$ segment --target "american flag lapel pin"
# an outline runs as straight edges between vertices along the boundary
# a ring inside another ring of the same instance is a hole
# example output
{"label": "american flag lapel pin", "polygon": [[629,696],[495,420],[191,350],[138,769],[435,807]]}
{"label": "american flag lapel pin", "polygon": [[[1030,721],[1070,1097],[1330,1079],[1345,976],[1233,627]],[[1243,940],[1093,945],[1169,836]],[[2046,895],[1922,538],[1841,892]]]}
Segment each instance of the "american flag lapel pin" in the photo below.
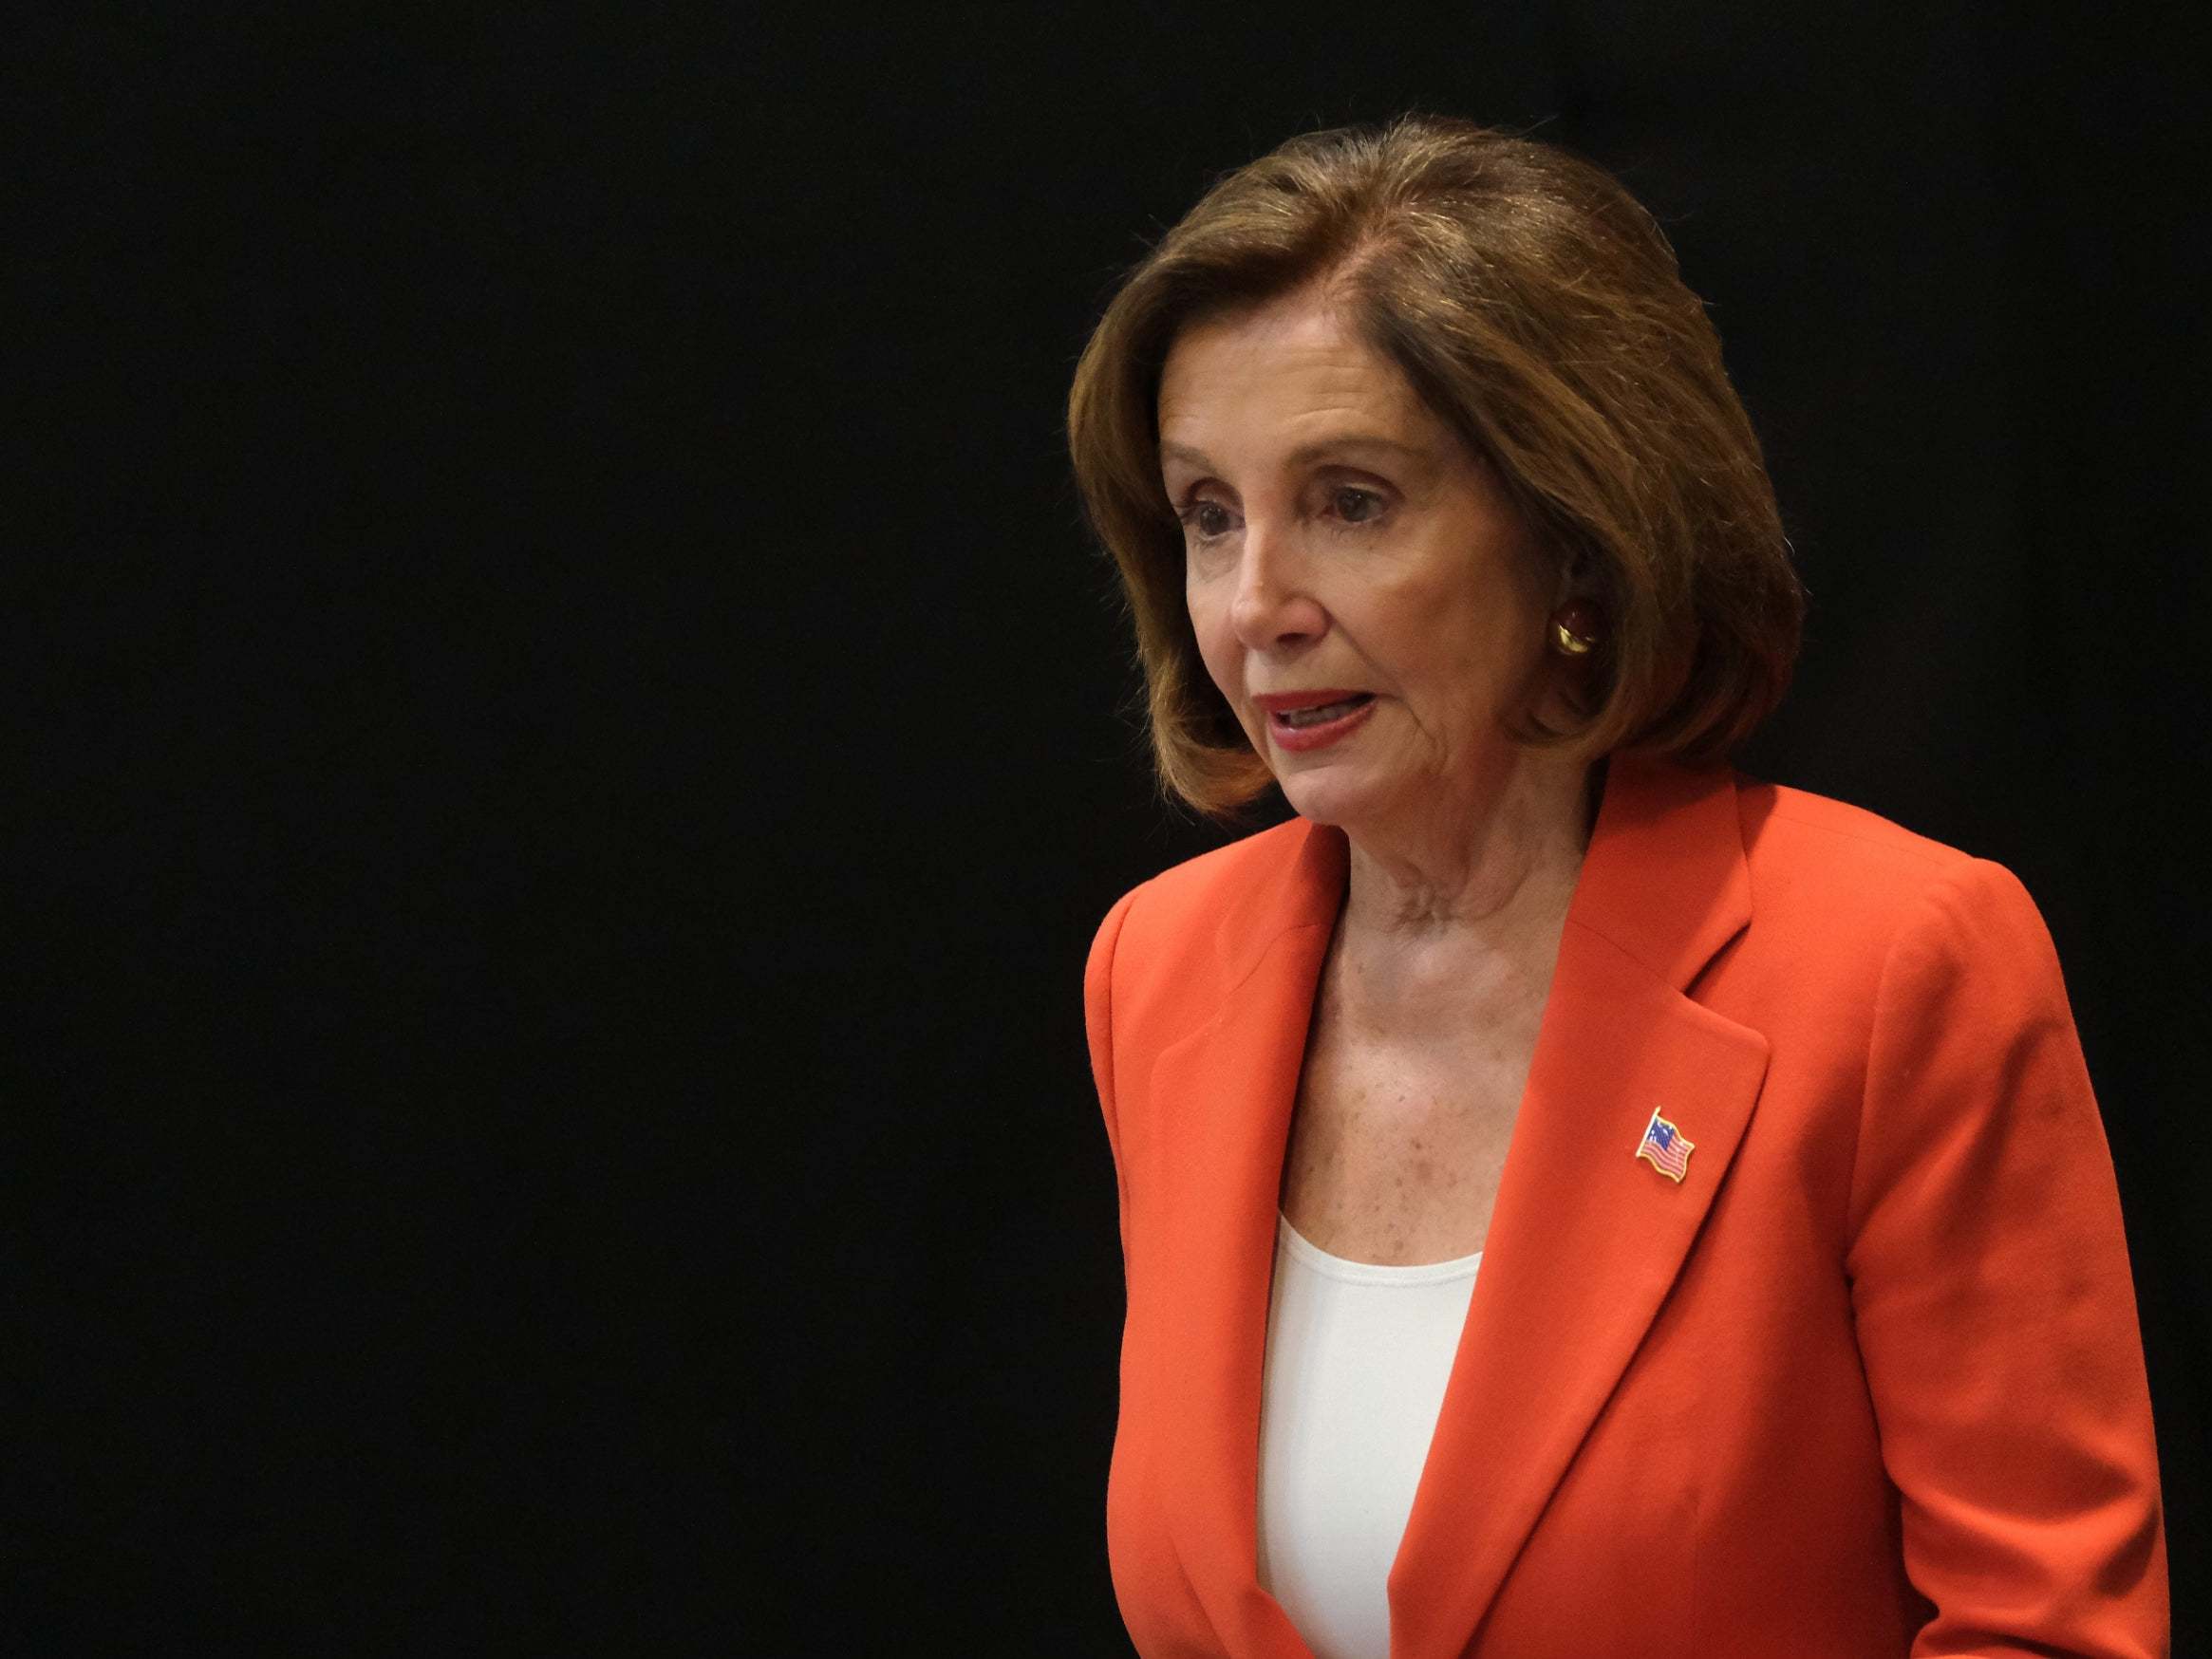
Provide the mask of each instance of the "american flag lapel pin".
{"label": "american flag lapel pin", "polygon": [[1635,1155],[1646,1161],[1678,1184],[1686,1175],[1688,1157],[1696,1146],[1655,1108]]}

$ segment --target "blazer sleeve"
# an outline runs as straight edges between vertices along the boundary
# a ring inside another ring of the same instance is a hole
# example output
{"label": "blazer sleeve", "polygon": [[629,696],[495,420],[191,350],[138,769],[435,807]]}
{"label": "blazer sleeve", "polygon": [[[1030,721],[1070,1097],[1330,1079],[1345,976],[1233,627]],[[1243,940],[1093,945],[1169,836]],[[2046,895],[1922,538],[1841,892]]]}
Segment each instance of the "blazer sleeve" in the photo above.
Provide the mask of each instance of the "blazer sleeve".
{"label": "blazer sleeve", "polygon": [[1856,1327],[1888,1473],[1900,1492],[1905,1569],[1934,1608],[1912,1654],[2163,1656],[2168,1640],[2165,1539],[2150,1408],[2115,1180],[2055,955],[2041,918],[2020,884],[1998,865],[1969,860],[1920,899],[1889,946],[1873,1016],[1860,1131],[1852,1171],[1847,1260]]}
{"label": "blazer sleeve", "polygon": [[1092,1070],[1115,1172],[1120,1234],[1126,1271],[1129,1230],[1129,1202],[1115,1100],[1113,1034],[1113,982],[1115,962],[1121,931],[1140,888],[1132,889],[1114,904],[1098,929],[1088,955],[1084,979],[1086,1029]]}

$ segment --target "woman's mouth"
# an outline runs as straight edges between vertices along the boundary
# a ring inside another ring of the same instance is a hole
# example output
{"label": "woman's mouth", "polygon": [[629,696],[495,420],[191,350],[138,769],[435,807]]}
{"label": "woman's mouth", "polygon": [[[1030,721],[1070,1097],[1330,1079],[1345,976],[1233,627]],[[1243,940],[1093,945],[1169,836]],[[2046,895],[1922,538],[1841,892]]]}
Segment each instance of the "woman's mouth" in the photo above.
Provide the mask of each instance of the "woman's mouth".
{"label": "woman's mouth", "polygon": [[1285,711],[1274,718],[1289,727],[1300,729],[1320,725],[1340,718],[1372,699],[1372,694],[1360,693],[1340,700],[1306,708]]}
{"label": "woman's mouth", "polygon": [[1375,695],[1367,692],[1329,692],[1320,694],[1329,699],[1316,703],[1295,694],[1271,694],[1260,699],[1266,708],[1269,739],[1279,749],[1289,752],[1316,750],[1336,743],[1363,725],[1375,706]]}

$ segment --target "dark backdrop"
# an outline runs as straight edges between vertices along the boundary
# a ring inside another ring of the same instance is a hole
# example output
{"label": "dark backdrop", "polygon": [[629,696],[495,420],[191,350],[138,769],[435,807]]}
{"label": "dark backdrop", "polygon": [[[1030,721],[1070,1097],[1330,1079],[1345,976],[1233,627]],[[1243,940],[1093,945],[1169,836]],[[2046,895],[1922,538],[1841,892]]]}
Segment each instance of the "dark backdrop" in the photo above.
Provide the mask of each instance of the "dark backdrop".
{"label": "dark backdrop", "polygon": [[1525,126],[1614,165],[1667,223],[1764,438],[1814,606],[1798,688],[1746,769],[1851,799],[2015,867],[2042,904],[2066,962],[2126,1201],[2166,1472],[2181,1653],[2212,1641],[2201,1339],[2206,1027],[2196,854],[2207,470],[2190,222],[2203,214],[2181,13],[1854,7],[1375,4],[1197,16],[1159,4],[1086,14],[1010,6],[782,20],[704,4],[577,21],[547,9],[76,12],[9,26],[10,536],[10,827],[8,1420],[15,1446],[2,1616],[25,1652],[164,1650],[249,1636],[299,1650],[1122,1651],[1102,1552],[1119,1302],[1111,1171],[1084,1064],[1078,979],[1092,926],[1127,885],[1219,838],[1154,802],[1132,719],[1130,649],[1065,477],[1059,400],[1112,277],[1220,171],[1306,127],[1424,107]]}

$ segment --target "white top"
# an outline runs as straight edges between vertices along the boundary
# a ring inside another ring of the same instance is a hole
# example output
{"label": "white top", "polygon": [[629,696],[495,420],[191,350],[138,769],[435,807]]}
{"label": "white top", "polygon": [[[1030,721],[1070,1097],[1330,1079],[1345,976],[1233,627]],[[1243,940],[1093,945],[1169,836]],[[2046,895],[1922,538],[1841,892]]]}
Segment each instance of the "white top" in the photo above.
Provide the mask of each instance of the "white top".
{"label": "white top", "polygon": [[1482,1253],[1427,1265],[1397,1266],[1352,1262],[1322,1251],[1279,1221],[1265,1368],[1258,1489],[1258,1564],[1260,1576],[1319,1659],[1389,1659],[1389,1616],[1386,1583],[1411,1509],[1454,1357]]}

